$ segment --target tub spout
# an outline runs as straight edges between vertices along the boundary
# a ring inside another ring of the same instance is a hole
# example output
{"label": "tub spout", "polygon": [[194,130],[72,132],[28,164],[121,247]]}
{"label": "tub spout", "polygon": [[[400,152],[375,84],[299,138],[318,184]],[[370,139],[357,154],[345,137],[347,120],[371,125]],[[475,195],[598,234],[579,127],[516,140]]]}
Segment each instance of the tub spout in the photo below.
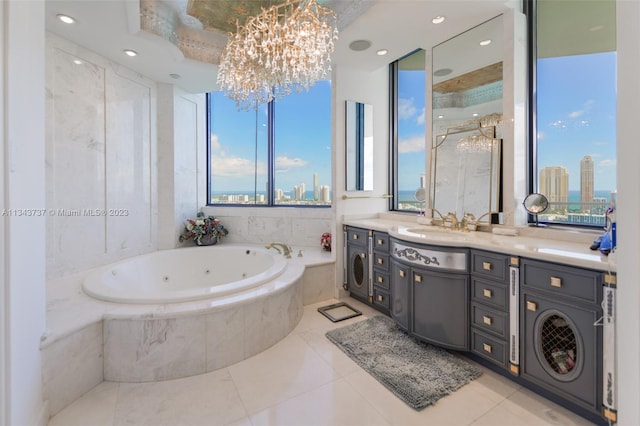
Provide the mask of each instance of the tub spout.
{"label": "tub spout", "polygon": [[[265,244],[265,248],[269,249],[273,248],[281,254],[283,253],[286,258],[291,258],[291,247],[286,244],[282,243],[274,242],[275,243],[270,243],[266,245]],[[279,249],[282,248],[282,251]]]}

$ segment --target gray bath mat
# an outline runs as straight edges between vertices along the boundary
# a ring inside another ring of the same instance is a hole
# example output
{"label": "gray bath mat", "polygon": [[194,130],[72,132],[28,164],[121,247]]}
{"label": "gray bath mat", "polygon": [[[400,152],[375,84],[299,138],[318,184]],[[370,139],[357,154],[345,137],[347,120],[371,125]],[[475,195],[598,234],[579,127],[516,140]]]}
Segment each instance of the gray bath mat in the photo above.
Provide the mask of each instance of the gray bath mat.
{"label": "gray bath mat", "polygon": [[435,403],[439,399],[453,392],[481,375],[482,371],[459,357],[439,347],[419,342],[397,328],[393,320],[383,316],[374,317],[327,332],[326,336],[358,364],[403,401],[416,410],[420,410]]}

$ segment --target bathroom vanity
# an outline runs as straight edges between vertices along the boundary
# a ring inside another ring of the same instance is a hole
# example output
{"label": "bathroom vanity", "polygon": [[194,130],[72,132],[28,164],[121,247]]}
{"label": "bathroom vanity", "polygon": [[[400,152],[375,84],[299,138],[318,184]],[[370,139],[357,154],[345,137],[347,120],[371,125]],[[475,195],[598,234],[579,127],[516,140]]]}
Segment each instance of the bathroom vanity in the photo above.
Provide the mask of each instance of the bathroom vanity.
{"label": "bathroom vanity", "polygon": [[400,328],[421,341],[458,351],[597,423],[615,420],[615,375],[612,337],[615,320],[615,274],[607,258],[578,244],[524,236],[517,237],[481,232],[464,232],[408,225],[390,225],[388,221],[351,221],[344,229],[346,260],[344,286],[353,296],[392,317]]}

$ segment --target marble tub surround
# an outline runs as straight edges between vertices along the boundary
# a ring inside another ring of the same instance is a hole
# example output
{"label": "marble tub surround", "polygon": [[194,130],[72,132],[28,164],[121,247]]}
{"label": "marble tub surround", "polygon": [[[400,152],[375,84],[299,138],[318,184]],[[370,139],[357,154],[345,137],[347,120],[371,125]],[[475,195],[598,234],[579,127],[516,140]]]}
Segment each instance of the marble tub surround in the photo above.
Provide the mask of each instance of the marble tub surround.
{"label": "marble tub surround", "polygon": [[597,251],[593,251],[589,249],[590,244],[599,234],[591,232],[577,232],[525,227],[509,229],[517,230],[518,235],[500,235],[490,232],[467,232],[456,230],[450,230],[435,226],[424,225],[417,222],[417,217],[412,217],[401,215],[392,215],[381,215],[380,217],[360,218],[350,218],[343,221],[345,225],[388,232],[390,236],[404,240],[425,244],[474,248],[533,258],[604,271],[616,271],[615,253],[606,256]]}
{"label": "marble tub surround", "polygon": [[[324,252],[317,247],[294,247],[296,256],[301,249],[304,256],[290,258],[287,270],[276,279],[262,286],[223,298],[180,303],[150,305],[118,304],[97,300],[85,295],[80,286],[88,271],[52,281],[48,287],[47,330],[41,341],[45,389],[45,399],[49,399],[52,415],[104,380],[135,382],[171,379],[217,370],[263,351],[285,337],[298,324],[306,298],[307,303],[335,289],[334,281],[318,281],[320,277],[333,276],[335,262],[330,253]],[[75,365],[72,375],[67,369],[70,365]]]}

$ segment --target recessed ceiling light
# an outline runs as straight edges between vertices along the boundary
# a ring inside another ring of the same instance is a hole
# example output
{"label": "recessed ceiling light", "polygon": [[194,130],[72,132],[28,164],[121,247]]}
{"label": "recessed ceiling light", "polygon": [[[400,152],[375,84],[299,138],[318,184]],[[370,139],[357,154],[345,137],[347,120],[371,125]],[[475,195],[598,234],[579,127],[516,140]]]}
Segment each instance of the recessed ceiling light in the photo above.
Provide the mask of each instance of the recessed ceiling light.
{"label": "recessed ceiling light", "polygon": [[174,79],[178,79],[181,78],[181,75],[174,73],[168,75],[170,76],[170,77]]}
{"label": "recessed ceiling light", "polygon": [[137,56],[138,53],[136,51],[129,49],[125,49],[124,52],[127,55],[131,57],[133,57]]}
{"label": "recessed ceiling light", "polygon": [[472,116],[474,117],[476,117],[480,114],[476,113],[473,113]]}
{"label": "recessed ceiling light", "polygon": [[433,24],[439,24],[445,21],[445,17],[443,16],[437,16],[433,18],[432,21]]}
{"label": "recessed ceiling light", "polygon": [[437,118],[440,119],[444,118],[444,115],[438,115]]}
{"label": "recessed ceiling light", "polygon": [[362,51],[367,49],[371,46],[371,42],[367,40],[355,40],[349,44],[349,48],[352,50],[357,51]]}
{"label": "recessed ceiling light", "polygon": [[481,46],[486,46],[490,44],[491,44],[492,40],[488,39],[484,40],[479,43]]}
{"label": "recessed ceiling light", "polygon": [[388,50],[386,49],[381,49],[376,52],[378,54],[376,55],[382,56],[386,55],[388,52]]}
{"label": "recessed ceiling light", "polygon": [[72,24],[76,22],[75,18],[72,17],[67,15],[61,14],[57,14],[56,17],[61,21],[64,23],[68,24]]}
{"label": "recessed ceiling light", "polygon": [[73,62],[74,64],[78,65],[82,65],[83,63],[82,61],[78,59],[74,59]]}
{"label": "recessed ceiling light", "polygon": [[604,26],[602,25],[596,25],[596,26],[589,28],[589,31],[593,32],[598,31],[604,29]]}

